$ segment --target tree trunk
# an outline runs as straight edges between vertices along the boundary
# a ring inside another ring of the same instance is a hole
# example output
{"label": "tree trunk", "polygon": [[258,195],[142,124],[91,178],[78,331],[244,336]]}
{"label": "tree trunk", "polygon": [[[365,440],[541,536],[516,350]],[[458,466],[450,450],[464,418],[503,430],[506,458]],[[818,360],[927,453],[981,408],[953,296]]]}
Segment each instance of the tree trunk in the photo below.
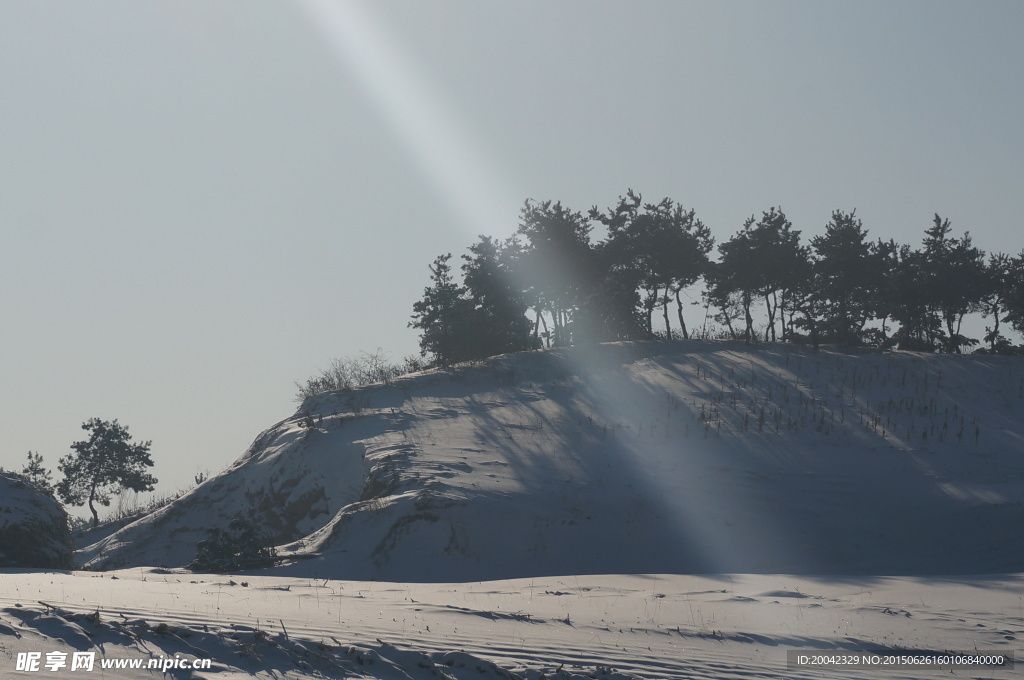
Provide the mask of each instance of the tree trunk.
{"label": "tree trunk", "polygon": [[752,302],[752,296],[748,291],[744,291],[742,295],[742,305],[744,310],[746,327],[745,336],[745,342],[750,343],[753,338],[753,321],[750,309]]}
{"label": "tree trunk", "polygon": [[[817,324],[814,314],[805,309],[803,312],[806,319],[807,319],[811,342],[814,350],[819,350],[819,340]],[[793,321],[791,317],[790,324],[790,330],[793,326]],[[808,304],[812,312],[814,307],[808,302]]]}
{"label": "tree trunk", "polygon": [[664,318],[667,339],[671,341],[673,339],[670,325],[668,309],[669,299],[668,293],[670,288],[666,285],[665,293],[662,299],[663,318]]}
{"label": "tree trunk", "polygon": [[[775,310],[773,307],[771,299],[768,293],[765,293],[765,299],[768,317],[768,327],[765,332],[765,341],[769,341],[769,334],[770,332],[770,337],[773,342],[776,340],[775,329]],[[774,291],[772,293],[774,296]]]}
{"label": "tree trunk", "polygon": [[781,302],[776,300],[776,308],[778,312],[780,324],[780,338],[782,342],[786,342],[789,338],[789,330],[792,325],[793,312],[791,309],[789,325],[787,324],[786,317],[786,312],[789,307],[787,293],[784,289],[781,295]]}
{"label": "tree trunk", "polygon": [[644,300],[644,304],[646,319],[646,329],[649,336],[653,336],[653,312],[657,302],[656,297],[656,289],[654,293],[648,292],[646,299]]}
{"label": "tree trunk", "polygon": [[948,334],[947,344],[946,353],[960,353],[959,347],[956,343],[954,328],[955,313],[943,313],[943,314]]}
{"label": "tree trunk", "polygon": [[994,353],[996,349],[996,343],[999,337],[1000,331],[999,306],[999,300],[994,301],[991,309],[994,321],[994,326],[990,338],[990,347],[992,352]]}
{"label": "tree trunk", "polygon": [[838,320],[837,327],[838,342],[843,346],[853,346],[850,329],[851,325],[848,319],[847,307],[845,298],[840,298],[839,307],[837,313]]}
{"label": "tree trunk", "polygon": [[675,297],[677,304],[677,314],[681,330],[682,339],[689,339],[687,328],[684,319],[682,311],[682,305],[680,295],[680,289],[675,289]]}
{"label": "tree trunk", "polygon": [[[964,317],[964,314],[960,314],[957,319],[956,330],[956,336],[960,336],[962,327],[962,321]],[[956,344],[956,353],[960,354],[962,353],[960,344]]]}
{"label": "tree trunk", "polygon": [[[730,334],[732,340],[737,340],[737,335],[731,322],[731,314],[729,313],[727,305],[723,305],[720,309]],[[705,332],[705,339],[707,337]]]}
{"label": "tree trunk", "polygon": [[98,526],[98,512],[94,506],[95,490],[95,485],[91,487],[88,501],[88,505],[91,512],[93,516],[93,526],[94,528]]}

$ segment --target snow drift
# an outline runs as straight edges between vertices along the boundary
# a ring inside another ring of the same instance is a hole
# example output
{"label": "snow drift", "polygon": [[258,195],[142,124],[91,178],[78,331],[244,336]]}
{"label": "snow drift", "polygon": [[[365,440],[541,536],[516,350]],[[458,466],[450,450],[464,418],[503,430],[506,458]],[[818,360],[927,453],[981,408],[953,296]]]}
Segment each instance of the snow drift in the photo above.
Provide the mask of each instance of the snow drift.
{"label": "snow drift", "polygon": [[264,431],[234,465],[175,502],[80,551],[78,559],[92,569],[186,565],[209,527],[225,527],[237,515],[255,518],[287,560],[273,574],[330,578],[447,582],[565,574],[642,573],[954,574],[1024,571],[1024,550],[1008,531],[1024,522],[1024,365],[1019,358],[817,351],[786,345],[691,342],[620,344],[513,355],[308,399],[293,416]]}

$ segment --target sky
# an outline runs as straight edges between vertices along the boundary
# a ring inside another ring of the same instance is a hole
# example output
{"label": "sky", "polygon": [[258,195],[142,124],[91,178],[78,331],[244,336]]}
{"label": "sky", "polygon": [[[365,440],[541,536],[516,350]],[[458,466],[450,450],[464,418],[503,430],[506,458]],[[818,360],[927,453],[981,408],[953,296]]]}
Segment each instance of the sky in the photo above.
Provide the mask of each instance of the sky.
{"label": "sky", "polygon": [[1021,125],[1024,5],[1012,2],[616,2],[589,0],[483,3],[470,0],[348,2],[324,0],[145,3],[105,0],[86,3],[4,0],[0,5],[0,329],[0,466],[19,469],[31,449],[53,469],[90,418],[119,419],[137,440],[151,440],[159,493],[189,486],[197,472],[218,472],[242,454],[259,433],[295,411],[295,385],[339,358],[379,348],[396,360],[418,351],[417,334],[407,326],[435,255],[462,252],[480,233],[504,238],[515,231],[524,199],[555,199],[577,210],[613,205],[630,187],[652,201],[668,196],[695,211],[722,243],[751,215],[780,205],[805,239],[822,232],[833,210],[855,210],[871,236],[917,245],[937,212],[986,251],[1016,253],[1024,247],[1024,129]]}

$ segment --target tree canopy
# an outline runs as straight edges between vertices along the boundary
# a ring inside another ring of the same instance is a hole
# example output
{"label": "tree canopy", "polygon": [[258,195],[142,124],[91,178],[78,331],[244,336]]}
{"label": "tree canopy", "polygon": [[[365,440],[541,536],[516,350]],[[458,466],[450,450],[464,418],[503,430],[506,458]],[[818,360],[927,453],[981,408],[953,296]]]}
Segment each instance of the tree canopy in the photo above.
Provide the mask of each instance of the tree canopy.
{"label": "tree canopy", "polygon": [[[919,247],[872,238],[855,211],[834,210],[822,233],[805,242],[781,208],[773,207],[746,220],[739,231],[717,246],[718,260],[710,259],[715,239],[694,211],[669,198],[649,203],[631,188],[605,211],[594,207],[584,214],[555,201],[525,201],[516,232],[504,242],[484,235],[462,257],[463,284],[459,284],[446,254],[430,265],[431,283],[414,307],[412,327],[419,329],[421,352],[441,365],[542,346],[557,346],[596,341],[689,338],[694,325],[686,320],[684,298],[693,298],[702,281],[703,321],[696,335],[752,341],[779,341],[958,353],[982,343],[964,334],[964,318],[979,313],[990,320],[980,351],[1008,353],[1024,352],[1002,333],[1008,326],[1024,334],[1024,252],[1014,258],[1001,253],[987,257],[966,232],[956,238],[949,220],[935,215]],[[604,228],[605,238],[593,239],[594,227]],[[653,322],[659,309],[663,323]],[[675,301],[675,319],[668,310]]]}
{"label": "tree canopy", "polygon": [[82,424],[82,429],[91,433],[87,440],[74,442],[71,446],[72,452],[59,460],[58,468],[65,476],[56,486],[57,495],[66,503],[77,506],[87,504],[93,516],[94,527],[99,521],[95,503],[109,507],[111,496],[127,490],[140,492],[151,491],[158,480],[145,470],[153,465],[149,450],[152,442],[133,443],[127,427],[120,424],[117,420],[109,421],[93,418]]}

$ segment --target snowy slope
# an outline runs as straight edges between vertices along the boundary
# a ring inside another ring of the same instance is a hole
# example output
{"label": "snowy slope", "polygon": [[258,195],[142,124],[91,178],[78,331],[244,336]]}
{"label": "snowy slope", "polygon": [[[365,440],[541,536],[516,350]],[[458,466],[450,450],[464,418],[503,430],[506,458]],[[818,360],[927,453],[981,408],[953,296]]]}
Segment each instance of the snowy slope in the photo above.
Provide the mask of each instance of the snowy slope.
{"label": "snowy slope", "polygon": [[0,567],[27,566],[31,567],[70,568],[73,564],[72,544],[67,515],[60,503],[49,493],[37,487],[19,475],[0,471]]}
{"label": "snowy slope", "polygon": [[297,558],[274,574],[328,578],[447,582],[567,574],[636,573],[962,574],[1024,571],[1024,547],[1009,539],[1024,520],[1024,365],[1019,358],[881,353],[850,354],[777,345],[750,348],[734,343],[681,342],[626,344],[513,355],[307,400],[295,415],[264,432],[233,466],[174,503],[80,552],[79,559],[93,568],[186,565],[208,526],[224,526],[238,513],[257,518],[274,533],[281,553]]}

